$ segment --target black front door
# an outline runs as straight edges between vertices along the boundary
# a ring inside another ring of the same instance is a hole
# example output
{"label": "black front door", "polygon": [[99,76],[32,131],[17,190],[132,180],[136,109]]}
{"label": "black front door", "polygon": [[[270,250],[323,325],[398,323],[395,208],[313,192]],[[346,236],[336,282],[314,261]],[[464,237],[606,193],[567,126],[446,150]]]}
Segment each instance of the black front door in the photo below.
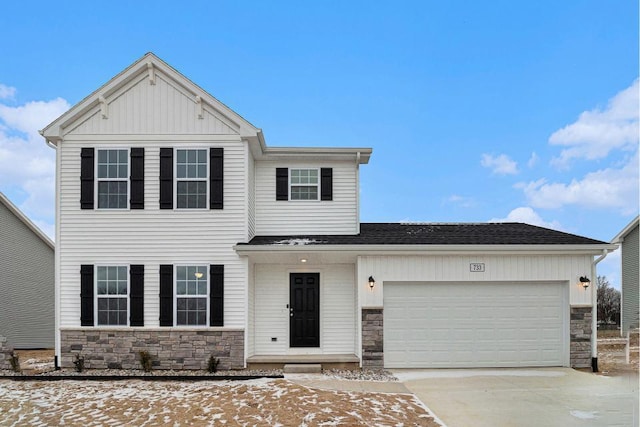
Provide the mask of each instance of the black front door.
{"label": "black front door", "polygon": [[319,334],[320,330],[319,301],[319,273],[290,273],[290,347],[319,347],[320,343]]}

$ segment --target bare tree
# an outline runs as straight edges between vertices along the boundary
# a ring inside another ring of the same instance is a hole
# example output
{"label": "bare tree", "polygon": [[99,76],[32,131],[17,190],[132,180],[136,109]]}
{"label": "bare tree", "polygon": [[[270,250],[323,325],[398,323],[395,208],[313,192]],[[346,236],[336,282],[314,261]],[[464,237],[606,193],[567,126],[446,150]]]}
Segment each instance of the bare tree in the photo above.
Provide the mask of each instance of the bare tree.
{"label": "bare tree", "polygon": [[612,287],[605,276],[597,276],[597,318],[598,322],[607,323],[614,323],[619,325],[620,321],[620,302],[621,296],[620,291]]}

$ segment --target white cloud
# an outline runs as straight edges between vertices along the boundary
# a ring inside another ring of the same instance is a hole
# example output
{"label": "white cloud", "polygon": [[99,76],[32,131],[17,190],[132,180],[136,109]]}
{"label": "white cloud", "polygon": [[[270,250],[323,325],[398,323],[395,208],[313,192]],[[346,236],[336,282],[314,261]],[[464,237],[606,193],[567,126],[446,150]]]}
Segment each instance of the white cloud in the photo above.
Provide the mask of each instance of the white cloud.
{"label": "white cloud", "polygon": [[537,226],[559,230],[563,229],[559,222],[554,220],[550,222],[543,220],[541,216],[536,211],[530,207],[519,207],[510,211],[506,218],[494,218],[488,221],[491,222],[519,222]]}
{"label": "white cloud", "polygon": [[46,145],[44,139],[38,134],[38,130],[45,126],[71,107],[64,99],[59,98],[49,101],[36,101],[13,107],[0,103],[0,191],[4,186],[18,188],[27,195],[26,199],[19,207],[46,232],[50,231],[53,223],[54,209],[55,151]]}
{"label": "white cloud", "polygon": [[597,264],[597,275],[606,276],[607,280],[611,283],[611,285],[617,289],[621,289],[621,254],[619,249],[613,252],[612,252],[605,257],[601,262]]}
{"label": "white cloud", "polygon": [[482,167],[490,168],[494,174],[505,175],[518,173],[517,163],[504,154],[497,156],[493,156],[489,154],[482,154],[481,163]]}
{"label": "white cloud", "polygon": [[539,156],[534,152],[533,151],[527,163],[527,165],[529,168],[533,168],[537,163],[539,159]]}
{"label": "white cloud", "polygon": [[583,112],[576,121],[553,133],[549,139],[549,144],[569,147],[562,150],[559,156],[552,159],[552,164],[560,168],[567,168],[571,160],[580,158],[590,160],[605,158],[613,149],[632,150],[637,148],[639,140],[639,93],[640,85],[637,78],[631,86],[620,92],[610,99],[605,110],[595,109]]}
{"label": "white cloud", "polygon": [[3,84],[0,83],[0,99],[13,99],[15,95],[16,91],[17,90],[13,87],[7,86]]}
{"label": "white cloud", "polygon": [[518,183],[515,187],[522,188],[531,206],[538,208],[554,209],[569,205],[574,205],[581,208],[610,209],[615,210],[626,216],[637,212],[639,200],[638,195],[639,186],[638,151],[634,155],[628,158],[626,163],[620,168],[611,167],[589,173],[579,180],[574,178],[570,183],[549,183],[544,179],[526,183]]}

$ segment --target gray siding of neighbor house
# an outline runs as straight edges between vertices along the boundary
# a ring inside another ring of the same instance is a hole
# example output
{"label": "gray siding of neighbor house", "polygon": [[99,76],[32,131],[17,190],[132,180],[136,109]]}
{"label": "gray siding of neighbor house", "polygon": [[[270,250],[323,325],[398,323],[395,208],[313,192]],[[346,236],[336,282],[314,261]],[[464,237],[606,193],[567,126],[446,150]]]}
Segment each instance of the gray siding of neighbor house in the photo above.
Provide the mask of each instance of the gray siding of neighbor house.
{"label": "gray siding of neighbor house", "polygon": [[621,329],[624,336],[629,328],[638,327],[639,319],[639,242],[640,238],[639,231],[637,224],[624,238],[621,255],[622,261],[622,298]]}
{"label": "gray siding of neighbor house", "polygon": [[0,203],[0,334],[7,338],[7,344],[15,348],[54,348],[54,250],[37,235],[19,218],[2,203]]}

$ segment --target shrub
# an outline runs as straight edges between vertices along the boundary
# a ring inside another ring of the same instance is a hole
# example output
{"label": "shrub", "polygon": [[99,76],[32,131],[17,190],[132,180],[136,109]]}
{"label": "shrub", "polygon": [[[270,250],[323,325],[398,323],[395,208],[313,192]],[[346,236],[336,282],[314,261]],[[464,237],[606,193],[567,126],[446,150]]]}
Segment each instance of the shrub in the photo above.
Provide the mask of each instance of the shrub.
{"label": "shrub", "polygon": [[151,354],[147,351],[140,351],[139,353],[141,368],[146,372],[150,372],[152,369],[152,359]]}
{"label": "shrub", "polygon": [[9,361],[13,371],[15,372],[19,372],[21,371],[20,367],[19,356],[14,352],[12,352]]}
{"label": "shrub", "polygon": [[217,358],[212,355],[208,358],[207,369],[209,373],[213,373],[217,372],[218,366],[221,360]]}
{"label": "shrub", "polygon": [[82,357],[78,354],[76,354],[75,361],[74,359],[73,363],[75,366],[75,370],[80,373],[83,372],[84,368],[84,357]]}

